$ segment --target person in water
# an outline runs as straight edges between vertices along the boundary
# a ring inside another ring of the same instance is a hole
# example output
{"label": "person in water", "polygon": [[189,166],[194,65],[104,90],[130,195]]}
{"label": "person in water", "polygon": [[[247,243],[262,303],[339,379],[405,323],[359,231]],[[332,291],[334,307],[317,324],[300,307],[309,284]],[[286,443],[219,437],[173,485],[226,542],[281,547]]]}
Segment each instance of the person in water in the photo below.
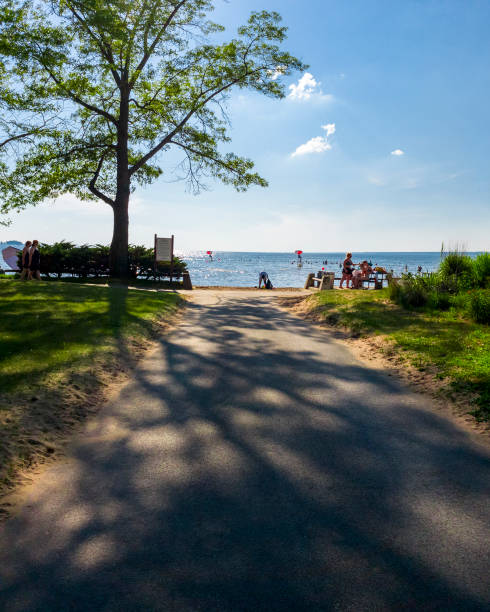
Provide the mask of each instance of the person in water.
{"label": "person in water", "polygon": [[34,279],[41,280],[40,275],[40,259],[39,244],[37,239],[32,242],[32,246],[30,250],[29,265],[29,279]]}
{"label": "person in water", "polygon": [[343,283],[345,279],[346,283],[346,288],[350,289],[349,284],[352,279],[353,269],[354,271],[354,265],[358,265],[352,262],[352,253],[348,252],[343,262],[342,267],[342,276],[339,288],[343,288]]}
{"label": "person in water", "polygon": [[22,251],[22,269],[20,277],[20,280],[29,279],[29,271],[30,249],[32,242],[30,241],[26,241],[25,245]]}
{"label": "person in water", "polygon": [[265,288],[268,278],[269,278],[267,272],[263,271],[259,273],[259,283],[258,287],[259,289],[261,288],[261,284],[263,283]]}

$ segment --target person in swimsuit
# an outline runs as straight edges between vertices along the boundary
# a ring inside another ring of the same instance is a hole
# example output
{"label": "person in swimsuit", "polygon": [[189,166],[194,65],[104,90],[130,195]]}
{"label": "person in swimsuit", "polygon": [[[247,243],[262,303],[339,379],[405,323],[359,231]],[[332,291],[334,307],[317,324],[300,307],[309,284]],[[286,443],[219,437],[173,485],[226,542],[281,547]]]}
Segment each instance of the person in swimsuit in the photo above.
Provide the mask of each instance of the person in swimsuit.
{"label": "person in swimsuit", "polygon": [[20,280],[23,280],[29,278],[29,271],[30,249],[32,242],[30,241],[26,241],[25,245],[22,251],[22,269],[20,277]]}
{"label": "person in swimsuit", "polygon": [[350,289],[349,284],[352,279],[353,269],[354,271],[354,265],[359,265],[352,262],[352,253],[347,253],[345,258],[343,262],[342,272],[342,276],[339,288],[343,288],[343,283],[346,279],[346,288]]}
{"label": "person in swimsuit", "polygon": [[34,278],[41,281],[40,274],[40,258],[39,245],[38,240],[33,240],[32,246],[30,250],[29,269],[29,279]]}
{"label": "person in swimsuit", "polygon": [[264,285],[264,288],[266,284],[268,279],[268,275],[265,271],[261,271],[259,275],[259,284],[258,286],[259,290],[261,287],[262,281]]}

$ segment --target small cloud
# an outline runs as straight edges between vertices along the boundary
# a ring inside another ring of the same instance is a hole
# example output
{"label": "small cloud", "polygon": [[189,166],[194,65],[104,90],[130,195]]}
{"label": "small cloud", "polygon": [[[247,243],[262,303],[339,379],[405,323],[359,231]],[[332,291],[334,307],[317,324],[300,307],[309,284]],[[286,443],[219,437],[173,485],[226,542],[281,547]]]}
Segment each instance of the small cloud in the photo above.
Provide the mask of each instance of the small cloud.
{"label": "small cloud", "polygon": [[324,94],[320,87],[321,83],[317,81],[311,73],[306,72],[299,80],[297,84],[291,84],[289,87],[290,92],[287,97],[291,100],[299,101],[318,100],[324,102],[333,100],[333,96],[329,94]]}
{"label": "small cloud", "polygon": [[312,138],[305,143],[297,147],[297,149],[290,155],[293,157],[313,153],[321,153],[331,149],[332,147],[328,140],[329,136],[333,135],[336,130],[335,124],[331,123],[322,126],[326,133],[325,136],[319,136]]}
{"label": "small cloud", "polygon": [[404,155],[404,151],[400,149],[396,149],[390,153],[392,154],[390,155],[396,156],[400,156]]}

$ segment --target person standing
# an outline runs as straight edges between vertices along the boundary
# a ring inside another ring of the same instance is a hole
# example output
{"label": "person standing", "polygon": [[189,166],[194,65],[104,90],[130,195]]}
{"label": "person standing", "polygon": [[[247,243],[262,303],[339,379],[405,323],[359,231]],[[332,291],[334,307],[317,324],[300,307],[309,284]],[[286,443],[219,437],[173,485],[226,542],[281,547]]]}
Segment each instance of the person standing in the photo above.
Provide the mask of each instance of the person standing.
{"label": "person standing", "polygon": [[345,279],[346,281],[346,288],[349,289],[349,284],[352,279],[353,269],[354,271],[354,265],[358,265],[352,262],[352,253],[348,252],[343,262],[342,269],[342,276],[339,288],[343,288],[342,286]]}
{"label": "person standing", "polygon": [[29,279],[29,270],[30,252],[30,248],[33,242],[29,241],[26,241],[25,245],[22,251],[22,270],[20,276],[20,280]]}
{"label": "person standing", "polygon": [[40,274],[40,259],[39,244],[37,239],[32,242],[32,246],[30,250],[29,269],[29,279],[34,278],[41,281]]}

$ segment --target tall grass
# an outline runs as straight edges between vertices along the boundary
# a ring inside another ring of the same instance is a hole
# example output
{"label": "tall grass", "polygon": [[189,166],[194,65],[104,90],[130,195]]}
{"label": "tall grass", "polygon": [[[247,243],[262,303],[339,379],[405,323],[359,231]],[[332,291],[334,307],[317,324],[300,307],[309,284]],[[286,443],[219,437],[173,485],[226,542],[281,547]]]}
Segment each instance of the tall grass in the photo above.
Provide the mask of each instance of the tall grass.
{"label": "tall grass", "polygon": [[417,275],[409,274],[403,275],[400,282],[391,282],[389,289],[390,299],[408,309],[425,307],[430,309],[443,311],[453,307],[461,311],[461,314],[468,316],[479,323],[490,324],[490,253],[483,253],[473,259],[460,250],[455,250],[448,253],[443,253],[443,258],[437,271],[428,275]]}

